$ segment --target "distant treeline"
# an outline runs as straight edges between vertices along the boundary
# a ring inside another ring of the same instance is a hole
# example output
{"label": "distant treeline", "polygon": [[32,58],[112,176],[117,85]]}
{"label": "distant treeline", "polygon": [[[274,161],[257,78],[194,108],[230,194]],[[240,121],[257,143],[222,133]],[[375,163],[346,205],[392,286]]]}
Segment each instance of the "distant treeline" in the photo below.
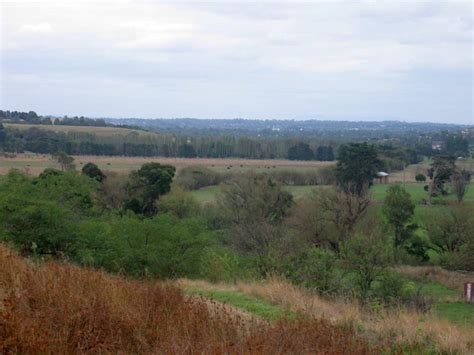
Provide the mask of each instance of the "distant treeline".
{"label": "distant treeline", "polygon": [[[161,132],[142,134],[137,131],[124,131],[120,134],[100,135],[94,134],[93,128],[88,132],[80,132],[72,130],[68,132],[56,132],[52,130],[41,129],[41,125],[65,125],[101,127],[106,126],[136,128],[128,125],[116,126],[102,120],[78,117],[55,119],[39,116],[34,112],[0,111],[0,121],[18,123],[38,124],[28,129],[5,128],[0,125],[0,150],[8,152],[29,152],[49,154],[60,150],[72,155],[149,156],[178,157],[271,159],[334,161],[337,155],[337,148],[342,144],[347,142],[347,138],[329,139],[320,132],[306,133],[299,136],[289,136],[282,133],[276,136],[269,136],[230,134],[214,134],[210,126],[207,134],[193,134]],[[420,133],[410,132],[400,136],[391,135],[390,130],[386,130],[382,137],[364,140],[378,147],[379,153],[388,171],[402,169],[404,165],[418,162],[425,156],[440,154],[447,154],[455,156],[470,156],[469,148],[473,141],[473,130],[466,128],[457,132],[443,131],[431,133]],[[129,124],[136,121],[122,121]],[[351,136],[357,131],[351,131]]]}
{"label": "distant treeline", "polygon": [[77,126],[107,127],[116,127],[133,129],[144,130],[144,128],[132,125],[124,124],[114,125],[116,124],[108,123],[103,119],[99,118],[95,119],[89,118],[83,116],[77,117],[78,116],[71,117],[65,116],[60,118],[56,118],[48,116],[40,116],[34,111],[25,112],[15,111],[4,111],[0,110],[0,120],[5,120],[12,123],[16,123],[46,125],[54,125]]}

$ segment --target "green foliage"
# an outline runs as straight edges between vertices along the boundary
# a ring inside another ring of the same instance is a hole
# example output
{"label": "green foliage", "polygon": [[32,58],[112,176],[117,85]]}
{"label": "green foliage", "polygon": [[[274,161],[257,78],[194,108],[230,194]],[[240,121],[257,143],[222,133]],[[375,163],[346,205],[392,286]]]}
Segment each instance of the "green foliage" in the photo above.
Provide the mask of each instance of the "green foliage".
{"label": "green foliage", "polygon": [[295,318],[295,314],[280,307],[269,303],[261,299],[236,291],[223,291],[223,290],[188,288],[187,292],[194,295],[198,295],[213,300],[223,302],[246,311],[257,316],[273,321],[283,318]]}
{"label": "green foliage", "polygon": [[426,177],[425,175],[420,173],[421,174],[417,174],[415,177],[415,180],[418,182],[424,182],[426,181]]}
{"label": "green foliage", "polygon": [[463,199],[466,192],[467,187],[471,177],[471,175],[469,171],[460,169],[455,169],[452,174],[451,177],[451,181],[453,190],[456,196],[458,202],[462,202]]}
{"label": "green foliage", "polygon": [[163,165],[159,163],[146,163],[137,171],[132,172],[130,175],[130,182],[128,186],[128,191],[132,197],[126,202],[124,208],[129,209],[138,214],[142,214],[149,217],[155,215],[157,211],[156,200],[162,195],[170,191],[172,182],[176,169],[174,166],[168,165]]}
{"label": "green foliage", "polygon": [[3,226],[3,239],[14,244],[25,254],[49,254],[58,256],[72,252],[74,248],[75,236],[74,223],[71,219],[71,213],[56,202],[38,200],[24,196],[20,196],[10,195],[3,195],[0,199],[0,220]]}
{"label": "green foliage", "polygon": [[293,146],[288,149],[288,159],[291,160],[313,160],[314,158],[314,152],[313,152],[308,144],[300,142],[299,144]]}
{"label": "green foliage", "polygon": [[217,185],[225,180],[226,174],[221,173],[217,172],[205,167],[197,166],[191,166],[189,167],[185,167],[180,170],[179,171],[176,178],[176,184],[186,189],[190,190],[194,190],[213,185]]}
{"label": "green foliage", "polygon": [[413,217],[415,206],[411,199],[410,195],[404,188],[399,185],[391,185],[387,191],[387,195],[384,201],[383,211],[388,223],[394,231],[395,235],[395,246],[398,247],[407,241],[412,235],[416,225],[409,225]]}
{"label": "green foliage", "polygon": [[245,270],[240,258],[234,252],[220,248],[213,247],[211,248],[207,248],[204,253],[201,261],[200,276],[212,282],[234,282],[245,277]]}
{"label": "green foliage", "polygon": [[80,247],[77,253],[77,259],[78,263],[105,269],[112,272],[120,272],[137,277],[151,276],[170,277],[199,277],[201,260],[205,253],[206,248],[216,243],[216,236],[211,232],[207,231],[202,220],[198,219],[185,219],[178,221],[170,215],[160,215],[150,219],[142,219],[132,216],[125,216],[108,220],[87,221],[81,224],[79,235]]}
{"label": "green foliage", "polygon": [[200,207],[199,203],[192,194],[178,187],[173,187],[171,192],[161,197],[157,204],[157,210],[161,213],[169,213],[175,216],[180,219],[184,218],[191,217],[198,215]]}
{"label": "green foliage", "polygon": [[471,326],[474,321],[474,305],[462,302],[447,302],[443,303],[440,303],[435,306],[435,313],[442,317],[447,319],[456,324],[463,326]]}
{"label": "green foliage", "polygon": [[338,185],[345,191],[361,195],[366,187],[371,185],[378,171],[382,167],[382,163],[377,155],[377,151],[373,145],[369,145],[366,143],[348,143],[340,146],[338,153],[338,161],[336,171],[336,177]]}
{"label": "green foliage", "polygon": [[428,197],[430,204],[433,197],[441,195],[446,195],[445,184],[450,178],[455,169],[455,158],[452,156],[448,156],[440,155],[434,157],[430,168],[428,171],[428,176],[431,180],[429,184],[426,188],[428,192]]}
{"label": "green foliage", "polygon": [[320,248],[313,247],[290,259],[285,267],[285,275],[293,282],[303,285],[308,288],[313,289],[320,293],[333,293],[337,291],[341,284],[342,272],[338,264],[338,260],[335,254],[331,251]]}
{"label": "green foliage", "polygon": [[365,302],[372,288],[373,284],[378,278],[382,276],[384,271],[392,263],[393,253],[390,241],[386,238],[384,234],[379,232],[374,232],[364,235],[359,233],[355,235],[344,244],[343,249],[343,257],[348,267],[353,270],[355,277],[355,282],[358,288],[358,295],[361,301]]}
{"label": "green foliage", "polygon": [[82,169],[82,174],[83,174],[87,176],[100,182],[102,182],[106,177],[106,176],[99,168],[96,164],[90,162],[86,164],[85,164]]}

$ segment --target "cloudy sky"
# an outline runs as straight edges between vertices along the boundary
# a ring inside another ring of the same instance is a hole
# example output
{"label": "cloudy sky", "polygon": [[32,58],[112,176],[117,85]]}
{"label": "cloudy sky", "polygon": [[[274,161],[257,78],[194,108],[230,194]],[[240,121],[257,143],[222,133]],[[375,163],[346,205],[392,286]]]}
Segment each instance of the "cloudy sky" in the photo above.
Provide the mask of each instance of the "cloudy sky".
{"label": "cloudy sky", "polygon": [[471,1],[305,1],[224,1],[215,2],[187,1],[14,1],[1,3],[1,66],[0,109],[34,110],[41,114],[76,115],[100,117],[296,118],[357,119],[473,123],[473,6]]}

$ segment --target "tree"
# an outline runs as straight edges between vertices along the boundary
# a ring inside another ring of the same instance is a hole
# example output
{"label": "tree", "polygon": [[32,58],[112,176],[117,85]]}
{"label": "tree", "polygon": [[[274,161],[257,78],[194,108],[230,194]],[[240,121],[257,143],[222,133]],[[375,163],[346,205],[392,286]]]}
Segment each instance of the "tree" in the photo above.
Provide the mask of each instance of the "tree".
{"label": "tree", "polygon": [[420,173],[421,174],[417,174],[415,178],[416,181],[419,182],[424,182],[426,181],[426,177],[425,175]]}
{"label": "tree", "polygon": [[87,176],[100,182],[102,182],[106,177],[106,176],[99,168],[96,164],[90,162],[86,164],[85,164],[82,169],[82,173]]}
{"label": "tree", "polygon": [[445,143],[444,153],[448,155],[452,155],[456,157],[461,156],[468,156],[469,152],[469,141],[461,135],[455,134],[451,134],[447,136]]}
{"label": "tree", "polygon": [[163,165],[159,163],[146,163],[137,171],[132,172],[130,175],[130,182],[128,186],[128,190],[130,194],[130,198],[125,204],[125,209],[129,209],[138,214],[142,214],[146,216],[152,216],[157,213],[156,201],[160,196],[165,194],[170,191],[172,181],[175,174],[176,168],[170,165]]}
{"label": "tree", "polygon": [[219,208],[230,223],[229,235],[233,246],[242,253],[256,256],[258,267],[263,275],[268,271],[268,258],[273,247],[281,237],[281,231],[280,226],[283,219],[288,214],[293,201],[291,194],[283,190],[280,184],[263,174],[251,174],[237,177],[225,186],[222,196],[218,200]]}
{"label": "tree", "polygon": [[0,152],[2,152],[4,151],[7,140],[7,134],[5,129],[4,128],[3,124],[0,121]]}
{"label": "tree", "polygon": [[316,160],[323,161],[333,161],[334,159],[334,155],[333,148],[330,146],[320,146],[317,148],[316,155]]}
{"label": "tree", "polygon": [[359,289],[359,297],[362,302],[366,301],[373,284],[383,273],[390,264],[392,260],[393,255],[391,247],[384,234],[376,230],[366,234],[358,233],[347,241],[343,247],[343,256],[348,267],[355,271],[356,277],[356,283]]}
{"label": "tree", "polygon": [[73,170],[75,169],[74,158],[70,156],[63,151],[58,151],[52,155],[53,159],[55,159],[58,163],[63,171],[68,171]]}
{"label": "tree", "polygon": [[289,148],[288,151],[288,159],[291,160],[310,160],[314,159],[314,154],[309,145],[301,142],[296,145]]}
{"label": "tree", "polygon": [[195,158],[197,155],[194,146],[191,144],[187,143],[180,146],[178,152],[178,156],[188,158]]}
{"label": "tree", "polygon": [[428,203],[431,204],[432,202],[432,198],[439,195],[443,195],[447,194],[444,188],[445,183],[449,180],[451,176],[455,169],[455,158],[451,156],[440,155],[433,157],[433,162],[428,172],[428,176],[431,180],[428,186],[424,188],[428,191]]}
{"label": "tree", "polygon": [[474,242],[474,210],[473,206],[465,205],[456,205],[440,209],[428,210],[422,219],[424,227],[427,231],[432,243],[438,247],[438,251],[449,252],[459,252],[466,243]]}
{"label": "tree", "polygon": [[351,143],[342,145],[339,149],[338,156],[338,161],[336,169],[336,177],[338,186],[345,192],[355,193],[356,195],[361,196],[367,188],[371,186],[378,170],[382,167],[382,162],[378,157],[375,147],[366,143]]}
{"label": "tree", "polygon": [[296,229],[301,237],[312,245],[318,247],[324,247],[329,248],[339,254],[341,243],[348,239],[353,232],[357,224],[367,212],[370,203],[370,199],[367,191],[360,195],[350,192],[346,192],[336,189],[318,189],[313,192],[313,194],[300,201],[293,212],[290,221],[291,225]]}
{"label": "tree", "polygon": [[387,191],[387,195],[384,201],[383,212],[389,224],[393,229],[395,234],[395,246],[399,247],[410,237],[413,230],[416,226],[408,223],[411,221],[414,214],[415,205],[412,201],[410,195],[404,188],[399,185],[391,185]]}
{"label": "tree", "polygon": [[452,174],[450,179],[452,184],[453,189],[458,201],[458,202],[462,202],[463,199],[466,191],[466,189],[471,177],[469,172],[465,170],[456,169]]}

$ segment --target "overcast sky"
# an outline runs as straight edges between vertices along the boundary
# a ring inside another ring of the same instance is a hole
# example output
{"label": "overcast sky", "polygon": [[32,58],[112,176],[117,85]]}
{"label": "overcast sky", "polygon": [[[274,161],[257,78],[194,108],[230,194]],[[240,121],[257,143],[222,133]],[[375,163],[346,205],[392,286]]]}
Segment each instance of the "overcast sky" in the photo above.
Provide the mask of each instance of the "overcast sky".
{"label": "overcast sky", "polygon": [[473,6],[471,1],[353,1],[349,2],[239,1],[200,2],[196,1],[64,1],[58,2],[13,1],[1,3],[1,82],[0,109],[34,110],[41,114],[78,115],[97,117],[295,118],[356,119],[473,123]]}

